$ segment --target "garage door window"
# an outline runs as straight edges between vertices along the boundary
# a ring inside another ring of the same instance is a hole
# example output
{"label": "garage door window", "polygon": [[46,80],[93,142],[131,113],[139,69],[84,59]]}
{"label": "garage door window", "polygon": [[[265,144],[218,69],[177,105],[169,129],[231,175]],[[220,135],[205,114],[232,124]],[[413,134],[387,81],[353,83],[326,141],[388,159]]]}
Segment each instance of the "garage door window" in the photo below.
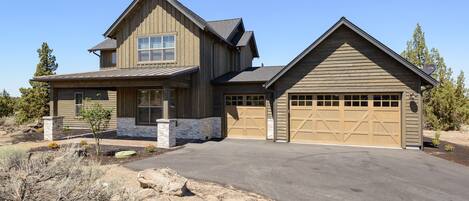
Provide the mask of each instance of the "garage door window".
{"label": "garage door window", "polygon": [[366,95],[345,95],[344,98],[344,103],[346,107],[367,107],[368,105],[368,96]]}
{"label": "garage door window", "polygon": [[399,99],[400,99],[398,95],[374,95],[373,98],[373,106],[376,107],[399,107]]}
{"label": "garage door window", "polygon": [[225,104],[228,106],[242,106],[244,104],[243,101],[243,96],[226,96],[225,99]]}
{"label": "garage door window", "polygon": [[317,106],[324,107],[338,107],[339,105],[339,96],[337,95],[318,95],[317,98]]}
{"label": "garage door window", "polygon": [[294,106],[312,106],[313,104],[313,96],[311,95],[295,95],[291,97],[291,105]]}
{"label": "garage door window", "polygon": [[264,106],[265,104],[264,96],[258,95],[250,95],[246,96],[246,105],[249,106]]}

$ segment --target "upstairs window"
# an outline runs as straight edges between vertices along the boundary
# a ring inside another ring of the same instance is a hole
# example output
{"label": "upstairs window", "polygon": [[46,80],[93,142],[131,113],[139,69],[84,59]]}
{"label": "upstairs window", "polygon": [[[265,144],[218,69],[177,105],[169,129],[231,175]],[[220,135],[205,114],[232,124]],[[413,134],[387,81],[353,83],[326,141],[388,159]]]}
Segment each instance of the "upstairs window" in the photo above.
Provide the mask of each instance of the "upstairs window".
{"label": "upstairs window", "polygon": [[175,61],[176,49],[175,51],[176,43],[176,39],[175,35],[164,35],[160,36],[138,37],[138,62],[140,63],[171,62]]}

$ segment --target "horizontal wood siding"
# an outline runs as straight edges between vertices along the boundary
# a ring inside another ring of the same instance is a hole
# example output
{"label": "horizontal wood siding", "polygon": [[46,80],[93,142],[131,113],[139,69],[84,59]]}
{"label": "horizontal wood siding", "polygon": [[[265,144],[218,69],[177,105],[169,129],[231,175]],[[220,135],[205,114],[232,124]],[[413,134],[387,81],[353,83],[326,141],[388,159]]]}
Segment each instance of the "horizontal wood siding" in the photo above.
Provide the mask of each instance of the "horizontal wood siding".
{"label": "horizontal wood siding", "polygon": [[[140,8],[135,10],[135,12],[129,15],[125,22],[120,25],[116,34],[117,44],[117,54],[118,52],[117,65],[118,68],[151,67],[193,66],[200,66],[200,42],[199,38],[202,32],[193,22],[164,0],[149,0],[140,2]],[[168,63],[138,64],[137,49],[137,41],[139,36],[158,35],[161,34],[176,34],[176,62]]]}
{"label": "horizontal wood siding", "polygon": [[[276,113],[277,111],[276,128],[277,140],[288,140],[288,93],[294,93],[341,92],[399,92],[404,93],[403,122],[405,126],[403,133],[404,140],[403,145],[418,145],[421,141],[421,118],[420,113],[422,109],[420,103],[420,78],[412,72],[389,56],[348,28],[343,25],[325,40],[275,83]],[[417,94],[414,101],[417,105],[418,111],[412,111],[409,105],[411,104],[410,93]]]}
{"label": "horizontal wood siding", "polygon": [[116,51],[101,51],[100,58],[100,67],[103,69],[116,67],[116,64],[113,64],[112,61],[112,53]]}
{"label": "horizontal wood siding", "polygon": [[[114,129],[116,128],[116,115],[117,111],[116,104],[116,91],[110,90],[86,89],[55,89],[57,93],[57,111],[57,116],[64,116],[64,125],[73,128],[87,128],[90,126],[87,123],[75,115],[75,103],[74,96],[75,92],[83,92],[85,99],[91,99],[84,102],[84,108],[92,105],[95,103],[99,103],[105,108],[113,110],[109,128]],[[99,96],[96,95],[99,94]]]}

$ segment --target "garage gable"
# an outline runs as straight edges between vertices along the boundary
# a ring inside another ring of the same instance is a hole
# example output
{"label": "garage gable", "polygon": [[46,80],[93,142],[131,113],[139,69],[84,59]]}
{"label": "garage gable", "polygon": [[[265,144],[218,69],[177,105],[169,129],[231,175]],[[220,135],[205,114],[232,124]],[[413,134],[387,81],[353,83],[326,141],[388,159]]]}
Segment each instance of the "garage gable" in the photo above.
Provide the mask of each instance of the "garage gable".
{"label": "garage gable", "polygon": [[426,83],[430,85],[434,86],[439,83],[433,78],[422,70],[409,62],[398,54],[377,40],[355,25],[349,21],[344,17],[343,17],[311,45],[299,55],[284,68],[265,84],[265,88],[269,88],[273,84],[293,67],[295,66],[314,50],[319,46],[327,39],[336,32],[341,30],[345,27],[350,30],[363,39],[367,41],[400,64],[418,76]]}

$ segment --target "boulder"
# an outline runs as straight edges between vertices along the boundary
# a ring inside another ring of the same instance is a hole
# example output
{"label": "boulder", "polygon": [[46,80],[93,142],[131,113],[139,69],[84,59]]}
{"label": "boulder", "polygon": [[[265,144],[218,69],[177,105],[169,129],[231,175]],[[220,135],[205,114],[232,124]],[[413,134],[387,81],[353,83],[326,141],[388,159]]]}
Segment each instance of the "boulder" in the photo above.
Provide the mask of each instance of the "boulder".
{"label": "boulder", "polygon": [[188,180],[185,178],[177,174],[177,172],[173,170],[168,168],[162,169],[149,169],[139,172],[137,178],[142,188],[151,188],[163,195],[176,196],[183,196],[187,194],[188,190],[186,186]]}
{"label": "boulder", "polygon": [[115,158],[122,159],[131,157],[136,155],[137,154],[136,151],[122,151],[115,153]]}
{"label": "boulder", "polygon": [[155,190],[151,189],[142,189],[136,193],[137,200],[146,200],[144,201],[151,200],[156,200],[158,197],[159,196]]}
{"label": "boulder", "polygon": [[7,131],[1,130],[0,131],[0,135],[7,135]]}

